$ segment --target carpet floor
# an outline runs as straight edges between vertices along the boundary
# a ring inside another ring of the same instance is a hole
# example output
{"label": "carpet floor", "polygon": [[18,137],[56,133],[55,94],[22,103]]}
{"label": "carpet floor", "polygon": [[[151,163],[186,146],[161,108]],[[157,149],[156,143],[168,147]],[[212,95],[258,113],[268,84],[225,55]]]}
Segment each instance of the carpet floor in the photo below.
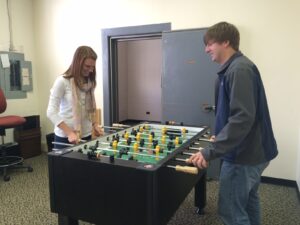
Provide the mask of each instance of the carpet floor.
{"label": "carpet floor", "polygon": [[[53,225],[57,224],[57,215],[50,211],[48,176],[47,153],[40,154],[42,155],[25,160],[25,164],[30,164],[35,170],[31,173],[19,170],[9,172],[11,180],[5,183],[0,176],[0,225]],[[260,187],[260,191],[262,214],[262,225],[300,225],[300,206],[296,188],[262,183]],[[200,216],[195,213],[195,208],[193,204],[194,200],[194,195],[193,191],[189,194],[169,222],[168,225],[222,225],[216,213],[217,209],[217,205],[218,181],[209,181],[207,184],[207,205],[205,209],[205,216]],[[80,224],[85,225],[90,223],[80,221]]]}

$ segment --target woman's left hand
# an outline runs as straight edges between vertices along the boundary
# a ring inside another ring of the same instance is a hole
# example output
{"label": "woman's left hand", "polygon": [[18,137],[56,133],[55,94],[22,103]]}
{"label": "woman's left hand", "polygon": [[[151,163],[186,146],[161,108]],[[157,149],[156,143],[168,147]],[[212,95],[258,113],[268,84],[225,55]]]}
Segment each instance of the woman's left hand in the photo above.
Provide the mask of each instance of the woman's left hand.
{"label": "woman's left hand", "polygon": [[94,124],[93,127],[95,136],[100,136],[104,135],[104,132],[103,131],[98,124]]}

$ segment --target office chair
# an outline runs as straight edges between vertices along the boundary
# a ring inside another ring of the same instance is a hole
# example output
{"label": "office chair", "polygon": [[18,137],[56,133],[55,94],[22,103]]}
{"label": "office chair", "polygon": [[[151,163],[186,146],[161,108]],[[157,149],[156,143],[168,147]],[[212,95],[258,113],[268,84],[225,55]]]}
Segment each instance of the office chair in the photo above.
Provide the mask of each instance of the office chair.
{"label": "office chair", "polygon": [[[3,177],[4,181],[8,181],[11,179],[10,178],[7,174],[7,169],[10,168],[25,168],[29,171],[27,172],[31,172],[33,171],[32,167],[24,165],[23,164],[24,159],[22,157],[18,156],[11,156],[7,154],[7,152],[12,145],[14,143],[4,143],[4,137],[6,133],[6,129],[14,128],[23,124],[26,122],[25,118],[19,116],[9,115],[7,116],[0,116],[0,135],[2,140],[2,144],[0,146],[0,167],[3,171]],[[0,89],[0,114],[2,114],[6,109],[7,105],[6,98],[1,88]]]}

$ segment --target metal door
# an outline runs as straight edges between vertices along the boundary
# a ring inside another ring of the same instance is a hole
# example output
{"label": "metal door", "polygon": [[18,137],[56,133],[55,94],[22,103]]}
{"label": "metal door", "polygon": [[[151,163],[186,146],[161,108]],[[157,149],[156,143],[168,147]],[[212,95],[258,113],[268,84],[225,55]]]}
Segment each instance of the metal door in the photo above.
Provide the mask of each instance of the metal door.
{"label": "metal door", "polygon": [[214,105],[214,84],[217,76],[216,73],[219,66],[210,59],[209,55],[206,54],[204,49],[203,36],[206,30],[207,29],[195,29],[191,30],[187,30],[164,32],[162,36],[163,62],[162,83],[162,122],[170,121],[182,122],[187,125],[192,125],[196,126],[203,125],[209,126],[213,129],[214,119],[214,112],[209,107]]}
{"label": "metal door", "polygon": [[[211,60],[209,56],[205,52],[205,46],[203,42],[203,37],[205,33],[206,29],[195,29],[189,30],[164,32],[162,35],[162,49],[163,53],[162,83],[162,122],[171,121],[182,122],[186,125],[201,126],[209,126],[212,131],[214,127],[214,111],[210,109],[214,108],[214,89],[217,71],[219,66]],[[220,168],[220,159],[216,159],[211,162],[207,172],[207,178],[218,179]]]}

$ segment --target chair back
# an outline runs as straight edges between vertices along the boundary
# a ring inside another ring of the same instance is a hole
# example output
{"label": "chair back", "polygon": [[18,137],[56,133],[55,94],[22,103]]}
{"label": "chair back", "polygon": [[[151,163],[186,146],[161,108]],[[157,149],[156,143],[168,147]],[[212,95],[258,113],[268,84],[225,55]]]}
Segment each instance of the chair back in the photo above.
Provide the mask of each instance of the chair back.
{"label": "chair back", "polygon": [[7,107],[7,103],[6,98],[4,94],[2,89],[0,87],[0,113],[6,112],[5,111]]}

